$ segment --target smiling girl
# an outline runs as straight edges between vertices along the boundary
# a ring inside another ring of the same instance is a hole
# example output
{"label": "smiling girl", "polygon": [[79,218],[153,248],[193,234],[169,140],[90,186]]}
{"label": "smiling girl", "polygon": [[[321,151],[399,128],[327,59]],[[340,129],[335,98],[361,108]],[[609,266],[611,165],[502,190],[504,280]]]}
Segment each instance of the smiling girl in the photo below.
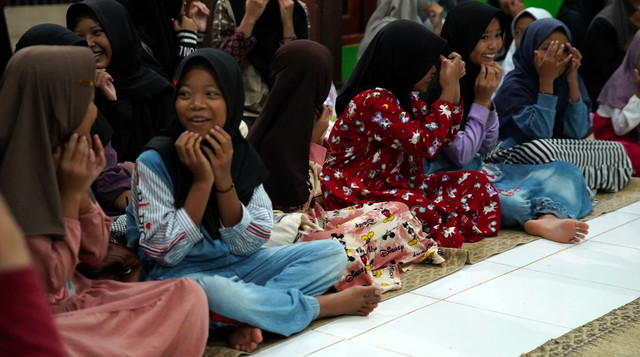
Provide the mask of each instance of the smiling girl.
{"label": "smiling girl", "polygon": [[467,75],[461,79],[462,95],[464,100],[472,102],[469,114],[465,113],[464,128],[460,130],[452,144],[443,150],[436,160],[429,165],[430,172],[466,170],[476,170],[484,172],[500,194],[502,226],[524,228],[526,232],[551,240],[566,243],[577,243],[587,235],[588,224],[574,220],[587,214],[592,208],[588,190],[581,173],[575,166],[567,162],[556,162],[540,165],[485,164],[477,154],[484,154],[496,147],[498,136],[498,117],[491,98],[502,76],[501,67],[492,60],[501,45],[501,29],[505,22],[500,10],[479,2],[468,2],[457,6],[449,12],[442,34],[449,42],[451,48],[460,53],[467,63]]}
{"label": "smiling girl", "polygon": [[241,135],[238,128],[242,117],[244,98],[241,71],[233,58],[219,49],[200,49],[183,60],[177,70],[177,90],[174,102],[176,117],[166,135],[155,138],[137,160],[133,178],[133,202],[128,208],[127,235],[130,246],[137,250],[145,266],[146,280],[153,280],[184,276],[194,278],[206,291],[211,312],[242,322],[229,331],[228,340],[231,347],[249,352],[262,340],[262,329],[287,336],[302,330],[316,318],[343,314],[366,315],[377,306],[382,291],[372,286],[358,286],[333,294],[322,295],[339,280],[346,266],[347,258],[341,244],[331,240],[305,243],[275,248],[260,248],[270,237],[273,220],[272,205],[262,185],[268,175],[257,153]]}
{"label": "smiling girl", "polygon": [[96,103],[100,111],[107,119],[113,128],[112,146],[118,154],[118,162],[134,161],[148,141],[169,123],[171,110],[172,84],[157,73],[145,66],[142,61],[142,46],[133,24],[124,7],[114,0],[86,0],[70,6],[67,11],[67,27],[85,39],[94,56],[98,71],[96,77]]}

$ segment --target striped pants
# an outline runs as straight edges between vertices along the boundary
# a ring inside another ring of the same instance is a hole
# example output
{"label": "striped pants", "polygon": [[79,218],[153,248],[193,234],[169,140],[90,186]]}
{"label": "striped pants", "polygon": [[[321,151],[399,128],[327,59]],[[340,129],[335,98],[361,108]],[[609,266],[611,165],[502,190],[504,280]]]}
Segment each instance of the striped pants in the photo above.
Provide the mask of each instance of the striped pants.
{"label": "striped pants", "polygon": [[582,172],[588,187],[594,191],[600,190],[608,192],[616,192],[624,188],[634,173],[634,169],[624,147],[619,143],[610,141],[577,139],[538,139],[515,146],[508,149],[497,150],[490,153],[485,157],[485,161],[494,163],[525,164],[533,165],[559,161],[568,161],[577,166]]}

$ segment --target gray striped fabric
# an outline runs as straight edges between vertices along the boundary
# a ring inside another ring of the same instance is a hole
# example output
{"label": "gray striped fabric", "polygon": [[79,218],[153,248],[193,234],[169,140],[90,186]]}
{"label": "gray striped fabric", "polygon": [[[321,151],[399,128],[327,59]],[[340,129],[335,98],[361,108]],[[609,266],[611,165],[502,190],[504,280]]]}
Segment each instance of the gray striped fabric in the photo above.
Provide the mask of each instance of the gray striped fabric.
{"label": "gray striped fabric", "polygon": [[611,141],[570,139],[538,139],[504,150],[497,150],[490,153],[484,158],[487,162],[515,164],[542,164],[557,161],[568,161],[577,166],[583,173],[586,182],[590,189],[608,192],[616,192],[624,188],[634,173],[633,167],[624,147],[619,143]]}

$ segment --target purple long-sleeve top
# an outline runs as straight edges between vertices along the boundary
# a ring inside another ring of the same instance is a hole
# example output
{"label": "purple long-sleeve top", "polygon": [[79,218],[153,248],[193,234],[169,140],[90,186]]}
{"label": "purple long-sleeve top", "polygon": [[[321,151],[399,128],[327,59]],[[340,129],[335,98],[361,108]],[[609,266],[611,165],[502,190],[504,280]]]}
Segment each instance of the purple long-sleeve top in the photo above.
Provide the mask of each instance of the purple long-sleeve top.
{"label": "purple long-sleeve top", "polygon": [[124,192],[131,189],[131,173],[126,169],[118,165],[117,154],[109,141],[104,147],[106,162],[105,168],[92,185],[92,190],[99,204],[107,214],[111,214],[113,202]]}
{"label": "purple long-sleeve top", "polygon": [[497,144],[499,132],[499,123],[495,105],[491,104],[494,110],[490,110],[483,106],[476,103],[472,103],[469,112],[465,129],[458,132],[456,137],[452,144],[445,148],[443,150],[448,159],[460,168],[466,166],[472,160],[476,153],[484,154],[494,148]]}

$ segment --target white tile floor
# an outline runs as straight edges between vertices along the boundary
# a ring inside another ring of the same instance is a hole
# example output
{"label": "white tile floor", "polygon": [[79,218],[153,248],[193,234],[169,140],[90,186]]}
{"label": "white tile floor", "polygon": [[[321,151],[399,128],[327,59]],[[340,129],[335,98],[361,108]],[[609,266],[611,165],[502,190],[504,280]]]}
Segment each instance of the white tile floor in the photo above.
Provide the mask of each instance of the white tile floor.
{"label": "white tile floor", "polygon": [[345,317],[289,339],[285,342],[255,354],[255,356],[326,356],[330,357],[351,356],[443,356],[518,356],[538,346],[551,338],[557,337],[614,309],[640,297],[640,202],[589,221],[590,233],[585,241],[576,245],[566,245],[540,240],[518,247],[474,265],[468,265],[456,273],[410,292],[385,301],[369,317]]}

